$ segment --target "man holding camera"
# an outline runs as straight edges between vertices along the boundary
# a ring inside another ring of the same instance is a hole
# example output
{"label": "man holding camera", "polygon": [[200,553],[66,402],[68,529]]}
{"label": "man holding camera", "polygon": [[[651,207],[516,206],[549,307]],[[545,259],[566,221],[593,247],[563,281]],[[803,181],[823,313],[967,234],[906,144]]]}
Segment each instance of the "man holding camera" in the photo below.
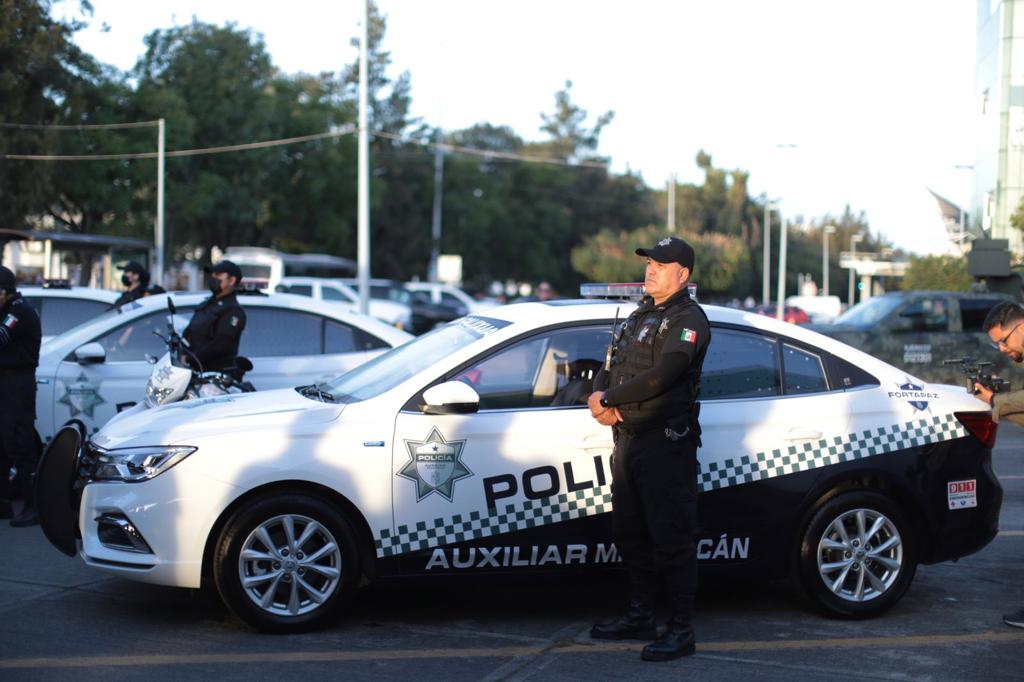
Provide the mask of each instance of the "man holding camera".
{"label": "man holding camera", "polygon": [[[1024,358],[1024,307],[1014,302],[1005,302],[997,305],[988,314],[983,324],[983,329],[988,335],[994,347],[1011,358],[1015,364],[1021,364]],[[1014,423],[1024,426],[1024,390],[1013,391],[1005,393],[995,393],[977,382],[974,389],[978,398],[987,401],[992,407],[992,420],[998,423],[1001,418],[1005,418]],[[1014,613],[1005,615],[1003,619],[1006,624],[1015,627],[1024,628],[1024,608]]]}

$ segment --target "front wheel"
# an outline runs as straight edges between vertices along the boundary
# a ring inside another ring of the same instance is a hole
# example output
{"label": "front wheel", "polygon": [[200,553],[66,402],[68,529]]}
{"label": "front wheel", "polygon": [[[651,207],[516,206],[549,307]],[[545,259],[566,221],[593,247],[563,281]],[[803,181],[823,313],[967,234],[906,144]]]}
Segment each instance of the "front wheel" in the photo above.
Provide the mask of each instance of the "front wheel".
{"label": "front wheel", "polygon": [[325,501],[315,497],[294,493],[268,496],[247,504],[236,511],[221,533],[214,556],[214,578],[219,593],[231,611],[248,624],[260,630],[285,633],[309,631],[323,626],[336,616],[341,603],[356,587],[359,570],[354,534],[344,515]]}
{"label": "front wheel", "polygon": [[882,495],[867,491],[855,491],[840,495],[823,504],[815,513],[806,527],[800,546],[798,564],[800,587],[807,598],[831,615],[854,618],[875,616],[887,610],[899,600],[910,586],[916,570],[917,556],[908,519],[900,507]]}

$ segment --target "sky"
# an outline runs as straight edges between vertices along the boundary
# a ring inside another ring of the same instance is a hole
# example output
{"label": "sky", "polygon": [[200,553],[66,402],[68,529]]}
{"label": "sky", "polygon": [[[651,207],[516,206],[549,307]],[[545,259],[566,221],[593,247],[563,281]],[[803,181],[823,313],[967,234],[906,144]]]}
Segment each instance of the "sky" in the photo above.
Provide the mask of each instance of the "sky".
{"label": "sky", "polygon": [[[748,171],[750,193],[775,198],[789,219],[839,215],[846,205],[865,213],[872,230],[914,254],[946,253],[950,249],[930,189],[963,206],[969,205],[970,170],[956,167],[974,164],[975,1],[967,0],[674,0],[378,0],[388,24],[384,47],[392,53],[392,76],[410,71],[414,115],[449,130],[484,122],[512,127],[525,140],[540,140],[541,114],[554,111],[554,94],[572,80],[571,100],[590,113],[588,124],[607,110],[616,115],[602,133],[598,152],[611,158],[613,172],[638,171],[650,186],[662,188],[674,172],[679,183],[702,181],[694,159],[701,148],[711,154],[715,167]],[[358,57],[349,40],[359,34],[360,0],[244,0],[93,0],[91,26],[75,36],[78,44],[101,61],[129,70],[143,51],[143,37],[152,30],[187,24],[193,19],[221,25],[229,22],[262,34],[275,65],[285,73],[338,71]],[[52,11],[57,18],[77,16],[78,0],[57,0]]]}

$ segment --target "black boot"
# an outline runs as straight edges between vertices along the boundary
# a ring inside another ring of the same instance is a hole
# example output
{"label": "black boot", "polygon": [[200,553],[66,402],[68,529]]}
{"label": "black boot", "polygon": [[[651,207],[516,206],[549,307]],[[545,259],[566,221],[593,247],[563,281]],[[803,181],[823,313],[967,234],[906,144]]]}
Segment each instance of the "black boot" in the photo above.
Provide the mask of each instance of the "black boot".
{"label": "black boot", "polygon": [[675,619],[670,619],[664,633],[655,641],[643,648],[641,658],[646,661],[667,661],[695,654],[695,636],[692,626]]}
{"label": "black boot", "polygon": [[618,640],[628,639],[645,640],[654,640],[657,636],[657,630],[652,608],[649,603],[638,599],[631,599],[626,614],[608,623],[600,623],[593,626],[590,632],[590,636],[595,639]]}

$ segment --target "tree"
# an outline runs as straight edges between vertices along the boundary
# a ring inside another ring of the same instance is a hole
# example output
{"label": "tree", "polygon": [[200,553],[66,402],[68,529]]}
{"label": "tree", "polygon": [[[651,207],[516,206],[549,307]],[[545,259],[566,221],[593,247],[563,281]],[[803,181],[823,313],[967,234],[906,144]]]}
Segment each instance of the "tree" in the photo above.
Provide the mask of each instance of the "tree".
{"label": "tree", "polygon": [[[16,125],[66,123],[61,105],[78,80],[77,69],[87,57],[72,41],[72,35],[85,24],[78,21],[57,21],[50,16],[51,0],[0,0],[0,123]],[[41,128],[23,128],[4,126],[0,138],[0,185],[3,189],[3,199],[0,203],[0,226],[15,227],[24,225],[46,200],[50,192],[52,164],[40,162],[2,159],[3,155],[50,153],[51,132]],[[88,2],[80,2],[82,9],[87,13],[92,10]]]}
{"label": "tree", "polygon": [[906,290],[928,290],[969,291],[973,280],[968,273],[966,258],[947,255],[934,255],[930,256],[912,256],[901,286]]}

